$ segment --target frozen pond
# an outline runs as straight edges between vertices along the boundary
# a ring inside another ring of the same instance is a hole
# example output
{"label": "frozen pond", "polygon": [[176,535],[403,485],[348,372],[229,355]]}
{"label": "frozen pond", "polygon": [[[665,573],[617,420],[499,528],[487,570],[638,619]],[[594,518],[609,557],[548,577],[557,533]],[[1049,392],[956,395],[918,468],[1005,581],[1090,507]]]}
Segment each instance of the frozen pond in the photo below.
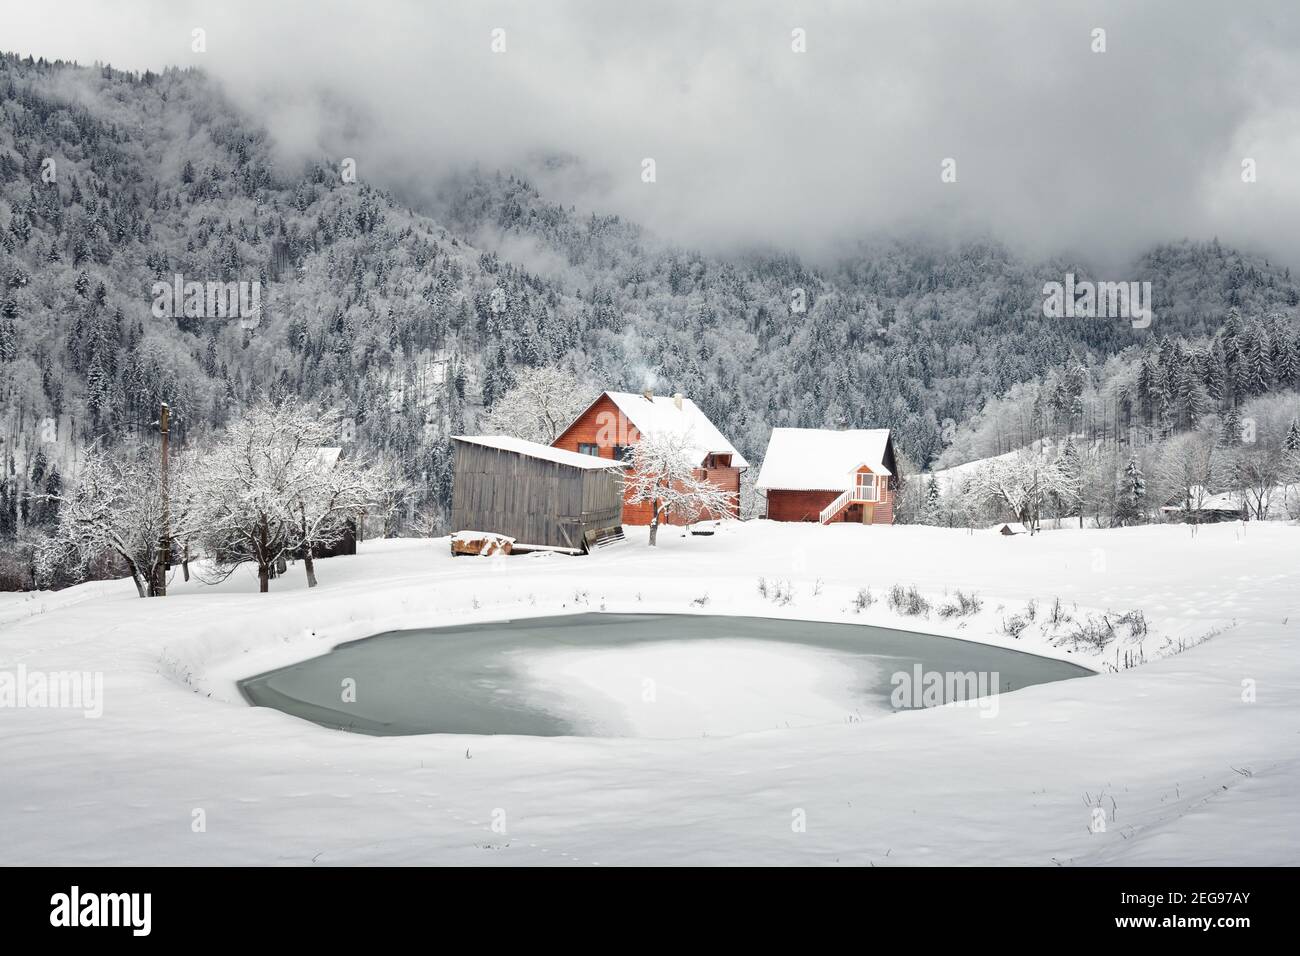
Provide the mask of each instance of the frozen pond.
{"label": "frozen pond", "polygon": [[726,616],[591,613],[385,633],[339,645],[325,655],[242,680],[238,685],[246,699],[329,727],[376,735],[441,733],[685,738],[860,720],[956,700],[994,712],[998,694],[1035,684],[1091,675],[1093,671],[1067,662],[961,640],[859,625]]}

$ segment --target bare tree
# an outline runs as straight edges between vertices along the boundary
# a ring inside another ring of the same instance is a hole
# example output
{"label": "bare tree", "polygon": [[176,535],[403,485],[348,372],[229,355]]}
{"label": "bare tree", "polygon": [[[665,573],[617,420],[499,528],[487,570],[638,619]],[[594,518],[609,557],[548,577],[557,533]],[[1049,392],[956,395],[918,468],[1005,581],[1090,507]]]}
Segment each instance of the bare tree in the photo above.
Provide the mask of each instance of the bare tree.
{"label": "bare tree", "polygon": [[1240,491],[1247,514],[1258,520],[1266,520],[1276,489],[1286,481],[1286,467],[1285,454],[1281,448],[1259,447],[1237,453],[1232,462],[1233,483]]}
{"label": "bare tree", "polygon": [[[309,467],[293,494],[291,509],[295,522],[291,527],[292,550],[302,556],[309,589],[317,585],[314,562],[316,554],[339,543],[356,525],[363,513],[374,508],[402,485],[388,469],[371,468],[367,462],[323,455],[318,449],[313,468]],[[325,417],[335,421],[338,414],[330,412]]]}
{"label": "bare tree", "polygon": [[1170,438],[1163,447],[1157,466],[1157,475],[1162,501],[1177,501],[1187,521],[1192,524],[1199,524],[1206,499],[1217,491],[1223,480],[1225,465],[1223,455],[1213,436],[1200,432],[1187,432]]}
{"label": "bare tree", "polygon": [[629,503],[649,503],[651,507],[649,545],[656,546],[658,524],[672,516],[680,517],[689,523],[705,515],[727,518],[734,517],[737,506],[736,496],[698,476],[692,442],[686,433],[663,432],[644,436],[633,446],[631,466],[624,478],[625,500]]}
{"label": "bare tree", "polygon": [[518,371],[515,385],[495,403],[482,422],[482,428],[486,434],[508,435],[549,445],[598,396],[594,389],[560,368],[551,366]]}
{"label": "bare tree", "polygon": [[1043,506],[1052,499],[1075,500],[1079,492],[1079,476],[1064,471],[1057,460],[1031,450],[1025,450],[1010,459],[995,459],[978,470],[973,477],[972,488],[975,494],[983,499],[1004,505],[1032,533],[1038,531]]}
{"label": "bare tree", "polygon": [[[159,577],[155,570],[161,562],[163,537],[168,524],[158,463],[151,449],[131,445],[116,456],[94,446],[87,451],[80,474],[67,492],[49,497],[60,502],[59,526],[48,544],[43,561],[47,566],[60,564],[83,566],[107,550],[118,554],[126,564],[141,598],[160,593]],[[184,500],[173,491],[170,503],[171,525],[184,527],[189,514]],[[186,473],[184,458],[174,457],[171,464],[173,490],[182,483],[176,479]]]}
{"label": "bare tree", "polygon": [[[344,514],[354,514],[371,496],[371,485],[353,467],[328,468],[321,454],[338,433],[338,411],[265,403],[255,407],[231,426],[206,460],[202,476],[194,475],[190,484],[192,498],[197,502],[199,536],[223,577],[248,560],[257,565],[260,591],[267,592],[272,568],[305,545],[309,553],[336,540],[342,533]],[[314,580],[314,563],[308,570],[309,584]]]}

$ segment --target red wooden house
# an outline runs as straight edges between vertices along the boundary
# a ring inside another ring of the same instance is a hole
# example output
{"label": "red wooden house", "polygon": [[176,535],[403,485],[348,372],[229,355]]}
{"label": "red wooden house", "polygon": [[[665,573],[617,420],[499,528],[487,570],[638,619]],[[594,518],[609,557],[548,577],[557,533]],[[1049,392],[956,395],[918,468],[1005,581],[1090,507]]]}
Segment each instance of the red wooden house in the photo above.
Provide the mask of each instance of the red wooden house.
{"label": "red wooden house", "polygon": [[895,492],[894,476],[897,468],[889,429],[841,430],[777,428],[772,431],[756,487],[767,494],[767,518],[779,521],[851,522],[869,524],[892,524]]}
{"label": "red wooden house", "polygon": [[[697,461],[696,475],[732,493],[739,511],[740,473],[750,465],[734,446],[727,440],[691,400],[680,395],[658,396],[649,391],[640,394],[608,391],[603,393],[552,442],[555,447],[610,459],[630,459],[631,449],[643,434],[667,432],[687,435]],[[625,501],[622,520],[624,525],[649,525],[652,516],[650,502],[629,503]],[[668,523],[682,523],[681,517],[669,514]]]}

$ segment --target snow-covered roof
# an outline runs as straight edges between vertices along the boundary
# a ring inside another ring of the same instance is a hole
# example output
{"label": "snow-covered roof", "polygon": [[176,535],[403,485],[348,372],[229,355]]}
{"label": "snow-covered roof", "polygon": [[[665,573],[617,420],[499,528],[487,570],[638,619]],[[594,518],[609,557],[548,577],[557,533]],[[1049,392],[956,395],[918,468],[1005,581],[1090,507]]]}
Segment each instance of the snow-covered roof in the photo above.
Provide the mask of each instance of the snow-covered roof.
{"label": "snow-covered roof", "polygon": [[[1210,511],[1237,512],[1242,510],[1242,505],[1239,494],[1235,492],[1225,492],[1210,494],[1202,486],[1194,485],[1190,488],[1193,509],[1206,512]],[[1169,512],[1185,510],[1185,503],[1181,494],[1174,497],[1169,504],[1163,506],[1160,510]]]}
{"label": "snow-covered roof", "polygon": [[842,430],[787,428],[775,428],[772,432],[756,486],[759,490],[844,490],[850,486],[852,474],[865,464],[875,474],[890,476],[893,472],[883,463],[890,436],[889,429],[862,429]]}
{"label": "snow-covered roof", "polygon": [[611,459],[605,459],[569,451],[511,436],[463,436],[452,436],[457,440],[549,461],[567,466],[593,470],[626,467],[625,463]]}
{"label": "snow-covered roof", "polygon": [[641,393],[605,392],[639,433],[646,435],[663,434],[681,434],[687,437],[701,463],[708,454],[727,454],[732,456],[732,465],[738,468],[748,468],[749,463],[704,414],[692,400],[682,397],[680,409],[674,397],[656,395],[648,398]]}
{"label": "snow-covered roof", "polygon": [[1012,522],[1000,522],[991,526],[989,530],[1000,532],[1007,528],[1011,534],[1024,534],[1028,533],[1028,529],[1020,522],[1010,521]]}

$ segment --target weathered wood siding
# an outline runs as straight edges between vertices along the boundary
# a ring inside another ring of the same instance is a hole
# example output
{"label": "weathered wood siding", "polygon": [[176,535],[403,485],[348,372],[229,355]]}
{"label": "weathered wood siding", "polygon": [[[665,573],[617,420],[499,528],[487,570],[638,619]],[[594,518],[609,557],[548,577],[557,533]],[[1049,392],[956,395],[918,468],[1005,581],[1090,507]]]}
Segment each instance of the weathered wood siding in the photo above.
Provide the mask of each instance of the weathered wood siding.
{"label": "weathered wood siding", "polygon": [[472,530],[493,532],[510,536],[520,544],[581,548],[584,533],[619,526],[622,509],[622,487],[617,472],[577,468],[517,453],[456,440],[451,521],[453,531]]}
{"label": "weathered wood siding", "polygon": [[[615,458],[615,445],[631,446],[640,440],[640,433],[607,395],[603,395],[587,411],[570,425],[553,443],[554,447],[576,452],[585,444],[597,446],[599,457],[610,459]],[[736,504],[732,514],[738,514],[741,470],[733,467],[715,467],[695,470],[696,478],[702,477],[735,495]],[[652,517],[651,502],[625,502],[622,515],[622,524],[633,526],[649,525]],[[681,517],[669,515],[668,524],[685,524]],[[720,516],[705,513],[699,520],[709,520]]]}

